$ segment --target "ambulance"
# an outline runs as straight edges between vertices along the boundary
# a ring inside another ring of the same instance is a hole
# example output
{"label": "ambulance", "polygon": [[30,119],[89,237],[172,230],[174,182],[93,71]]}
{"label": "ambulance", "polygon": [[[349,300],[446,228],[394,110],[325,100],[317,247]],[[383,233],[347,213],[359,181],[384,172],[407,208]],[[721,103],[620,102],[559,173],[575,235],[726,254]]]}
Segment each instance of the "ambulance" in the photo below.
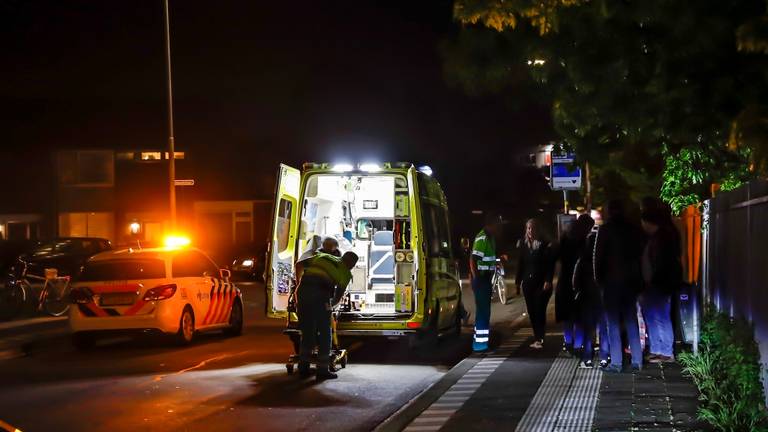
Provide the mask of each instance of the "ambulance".
{"label": "ambulance", "polygon": [[[279,166],[271,239],[268,246],[265,277],[267,316],[287,319],[289,329],[297,329],[298,318],[289,305],[296,261],[317,249],[325,236],[338,239],[341,252],[353,251],[360,257],[337,314],[337,334],[342,337],[374,337],[405,338],[411,346],[434,340],[440,335],[459,334],[461,326],[461,285],[452,251],[447,201],[439,183],[433,178],[430,167],[417,168],[410,163],[351,164],[306,163],[301,170],[284,165]],[[299,339],[298,331],[286,331],[296,345]]]}

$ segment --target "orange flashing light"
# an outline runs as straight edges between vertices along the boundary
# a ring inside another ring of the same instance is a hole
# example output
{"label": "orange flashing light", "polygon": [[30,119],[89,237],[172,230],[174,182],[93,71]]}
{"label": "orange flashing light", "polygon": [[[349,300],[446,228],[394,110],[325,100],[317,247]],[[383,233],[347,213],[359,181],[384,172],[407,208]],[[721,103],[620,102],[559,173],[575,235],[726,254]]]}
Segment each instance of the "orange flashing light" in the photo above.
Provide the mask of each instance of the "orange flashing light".
{"label": "orange flashing light", "polygon": [[191,241],[188,237],[179,235],[170,235],[165,237],[164,242],[165,247],[171,249],[176,249],[185,247],[190,245]]}

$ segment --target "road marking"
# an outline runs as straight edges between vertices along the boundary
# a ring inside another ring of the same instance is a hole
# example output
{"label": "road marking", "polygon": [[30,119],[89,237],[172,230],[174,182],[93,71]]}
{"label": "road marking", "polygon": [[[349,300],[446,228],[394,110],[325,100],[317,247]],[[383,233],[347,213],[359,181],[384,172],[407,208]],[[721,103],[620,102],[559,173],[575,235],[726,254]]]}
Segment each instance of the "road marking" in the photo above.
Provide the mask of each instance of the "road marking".
{"label": "road marking", "polygon": [[578,369],[578,359],[565,357],[562,353],[553,363],[518,425],[515,431],[524,432],[551,432],[569,431],[578,432],[587,432],[591,430],[598,398],[602,374],[598,368],[588,369]]}
{"label": "road marking", "polygon": [[205,366],[209,363],[211,363],[227,358],[232,357],[236,357],[250,352],[254,350],[247,350],[236,353],[230,354],[224,354],[207,359],[200,362],[196,365],[186,368],[176,372],[158,375],[154,377],[153,381],[156,382],[160,381],[168,376],[175,375],[180,375],[185,373],[191,371],[201,368]]}
{"label": "road marking", "polygon": [[[440,430],[456,411],[460,410],[466,401],[470,399],[487,380],[511,355],[515,350],[520,348],[521,344],[527,341],[529,337],[523,338],[524,334],[515,337],[487,355],[466,372],[436,401],[429,406],[404,429],[405,432],[430,431]],[[429,423],[429,426],[421,426],[425,423]]]}

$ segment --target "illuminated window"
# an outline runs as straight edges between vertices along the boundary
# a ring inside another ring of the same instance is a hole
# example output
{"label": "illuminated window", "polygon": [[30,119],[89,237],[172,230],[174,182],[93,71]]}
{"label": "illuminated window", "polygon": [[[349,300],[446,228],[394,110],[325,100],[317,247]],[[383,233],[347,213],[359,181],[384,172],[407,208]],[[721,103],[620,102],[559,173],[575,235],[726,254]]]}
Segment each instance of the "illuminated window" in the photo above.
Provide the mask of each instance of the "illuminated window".
{"label": "illuminated window", "polygon": [[162,154],[162,152],[141,152],[141,160],[146,161],[150,161],[161,160]]}
{"label": "illuminated window", "polygon": [[[177,160],[181,160],[185,159],[185,153],[183,152],[174,152],[175,157],[173,157]],[[164,156],[166,160],[169,159],[169,152],[165,152],[164,155]]]}
{"label": "illuminated window", "polygon": [[134,152],[118,152],[115,157],[119,160],[133,160],[134,158]]}

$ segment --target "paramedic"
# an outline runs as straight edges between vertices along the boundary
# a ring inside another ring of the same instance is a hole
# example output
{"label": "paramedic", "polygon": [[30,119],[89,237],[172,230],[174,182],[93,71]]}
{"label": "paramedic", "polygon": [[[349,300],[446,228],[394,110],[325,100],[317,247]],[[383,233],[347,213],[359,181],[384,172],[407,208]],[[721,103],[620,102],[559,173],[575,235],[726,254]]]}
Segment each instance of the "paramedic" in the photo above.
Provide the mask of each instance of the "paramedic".
{"label": "paramedic", "polygon": [[352,252],[345,253],[341,258],[319,251],[315,256],[303,262],[303,271],[298,285],[297,296],[297,312],[299,320],[299,327],[302,334],[301,338],[298,369],[300,376],[305,378],[310,375],[310,362],[313,349],[317,346],[318,350],[317,361],[317,380],[338,378],[329,368],[330,352],[332,343],[331,314],[332,305],[337,304],[352,277],[350,270],[357,264],[358,256]]}
{"label": "paramedic", "polygon": [[496,214],[487,213],[484,227],[475,237],[469,263],[471,281],[476,307],[475,329],[473,343],[473,351],[480,352],[488,350],[488,345],[490,337],[490,321],[492,286],[492,280],[496,267],[496,243],[495,238],[498,234],[501,226],[500,218]]}

